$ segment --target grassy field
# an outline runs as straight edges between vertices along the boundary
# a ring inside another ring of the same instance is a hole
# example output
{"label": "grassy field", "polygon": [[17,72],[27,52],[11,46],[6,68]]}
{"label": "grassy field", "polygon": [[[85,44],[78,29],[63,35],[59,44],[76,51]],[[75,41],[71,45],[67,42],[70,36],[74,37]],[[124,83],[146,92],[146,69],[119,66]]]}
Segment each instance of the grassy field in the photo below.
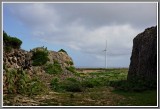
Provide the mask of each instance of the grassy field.
{"label": "grassy field", "polygon": [[[117,81],[126,80],[127,78],[128,69],[122,68],[124,69],[109,69],[96,72],[77,72],[75,77],[68,77],[67,79],[63,80],[59,80],[59,78],[53,78],[50,85],[51,85],[51,89],[48,94],[42,95],[35,95],[31,97],[29,101],[33,101],[37,103],[34,105],[46,106],[156,106],[157,104],[157,90],[155,89],[151,90],[135,91],[128,91],[116,89],[115,87],[112,87],[111,83]],[[25,102],[24,105],[26,105]]]}
{"label": "grassy field", "polygon": [[[75,85],[81,84],[80,88],[78,87],[76,92],[74,89],[70,89],[69,91],[58,91],[57,95],[57,99],[56,96],[54,99],[44,100],[42,104],[40,105],[53,105],[80,106],[156,106],[157,104],[157,91],[155,90],[148,90],[140,92],[136,92],[128,91],[128,92],[121,90],[117,90],[109,85],[110,81],[126,80],[127,78],[128,69],[124,69],[109,69],[104,71],[85,73],[87,72],[78,72],[79,75],[78,76],[82,79]],[[73,87],[74,87],[74,85],[70,85]],[[76,81],[73,82],[76,83]]]}

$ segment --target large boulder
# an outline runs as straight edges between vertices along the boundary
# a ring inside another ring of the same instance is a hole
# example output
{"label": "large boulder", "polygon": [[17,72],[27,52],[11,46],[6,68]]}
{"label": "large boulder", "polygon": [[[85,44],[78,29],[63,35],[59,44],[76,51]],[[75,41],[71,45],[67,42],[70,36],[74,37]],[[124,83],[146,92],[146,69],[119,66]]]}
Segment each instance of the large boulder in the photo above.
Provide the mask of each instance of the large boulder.
{"label": "large boulder", "polygon": [[147,81],[148,82],[156,83],[157,81],[157,26],[153,27],[152,27],[145,29],[145,31],[139,34],[134,38],[133,43],[133,47],[132,54],[130,60],[131,60],[129,68],[128,77],[127,76],[128,81],[135,81],[135,79],[138,80],[142,80],[143,82]]}

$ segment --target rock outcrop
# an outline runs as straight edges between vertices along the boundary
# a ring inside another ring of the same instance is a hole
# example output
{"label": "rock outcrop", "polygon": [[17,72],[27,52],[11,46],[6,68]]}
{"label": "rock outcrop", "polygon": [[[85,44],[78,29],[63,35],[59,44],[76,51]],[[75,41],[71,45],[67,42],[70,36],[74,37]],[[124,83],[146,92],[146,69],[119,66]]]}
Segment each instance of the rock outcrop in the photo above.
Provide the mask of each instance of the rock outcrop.
{"label": "rock outcrop", "polygon": [[157,26],[153,27],[152,27],[145,29],[145,31],[139,34],[134,38],[133,42],[133,46],[132,55],[130,59],[131,60],[129,68],[128,77],[128,81],[138,79],[138,80],[140,79],[144,81],[155,83],[157,82]]}
{"label": "rock outcrop", "polygon": [[32,57],[31,53],[28,52],[24,50],[20,49],[12,49],[11,52],[5,52],[4,50],[3,55],[3,62],[5,66],[5,67],[10,68],[14,68],[17,69],[15,68],[29,69],[27,68],[31,67],[31,55]]}
{"label": "rock outcrop", "polygon": [[[32,59],[33,53],[36,50],[46,49],[42,47],[38,47],[29,51],[27,51],[20,49],[14,49],[12,48],[10,52],[3,51],[3,88],[4,93],[7,93],[7,72],[13,70],[13,69],[18,70],[22,70],[26,72],[28,76],[32,78],[32,76],[36,75],[40,77],[42,77],[42,82],[44,79],[47,84],[49,84],[46,82],[48,80],[52,81],[50,80],[54,77],[51,75],[47,74],[47,73],[44,68],[49,64],[54,64],[55,61],[59,64],[62,70],[62,71],[58,73],[61,73],[60,79],[61,77],[62,79],[70,75],[73,75],[73,73],[68,70],[67,71],[67,67],[75,66],[74,65],[72,59],[69,55],[64,52],[59,52],[46,50],[48,51],[48,58],[49,58],[45,65],[36,66],[32,65],[33,61]],[[44,78],[45,77],[47,77],[47,80]]]}
{"label": "rock outcrop", "polygon": [[[41,71],[43,70],[42,68],[40,72],[40,67],[42,66],[39,66],[39,68],[35,67],[37,66],[32,66],[32,58],[31,60],[33,53],[33,51],[44,49],[43,47],[38,47],[36,48],[35,48],[29,51],[27,51],[20,49],[12,49],[11,52],[5,52],[4,50],[3,55],[3,63],[6,68],[22,69],[32,73],[34,72],[33,69],[38,69],[39,69],[39,73],[45,71]],[[54,61],[57,61],[61,66],[63,70],[65,70],[67,66],[68,67],[75,65],[73,63],[73,62],[72,58],[67,54],[64,52],[48,51],[48,57],[49,59],[47,63],[54,63]],[[4,71],[5,73],[5,68]]]}
{"label": "rock outcrop", "polygon": [[[74,66],[73,60],[72,59],[66,52],[58,51],[59,52],[48,50],[48,55],[49,61],[46,63],[54,63],[54,61],[56,61],[60,64],[62,68],[71,67],[69,66]],[[30,50],[30,52],[32,55],[34,51],[38,50],[42,50],[43,52],[43,49],[47,49],[48,48],[40,47],[36,47],[38,48],[33,48],[35,49]]]}

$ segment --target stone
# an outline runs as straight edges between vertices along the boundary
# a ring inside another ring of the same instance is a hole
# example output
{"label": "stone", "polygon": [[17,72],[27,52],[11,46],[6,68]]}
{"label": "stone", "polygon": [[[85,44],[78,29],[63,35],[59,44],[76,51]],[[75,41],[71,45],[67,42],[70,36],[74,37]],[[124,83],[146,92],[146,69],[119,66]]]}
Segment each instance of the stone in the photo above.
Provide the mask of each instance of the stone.
{"label": "stone", "polygon": [[132,54],[130,60],[131,60],[129,68],[128,75],[127,79],[128,81],[133,80],[136,78],[138,78],[145,81],[152,82],[157,82],[157,26],[153,27],[152,27],[145,29],[145,31],[139,34],[135,37],[133,41],[133,45]]}
{"label": "stone", "polygon": [[15,56],[12,58],[12,62],[17,63],[17,58]]}
{"label": "stone", "polygon": [[15,68],[18,69],[21,67],[16,64],[18,63],[15,63]]}

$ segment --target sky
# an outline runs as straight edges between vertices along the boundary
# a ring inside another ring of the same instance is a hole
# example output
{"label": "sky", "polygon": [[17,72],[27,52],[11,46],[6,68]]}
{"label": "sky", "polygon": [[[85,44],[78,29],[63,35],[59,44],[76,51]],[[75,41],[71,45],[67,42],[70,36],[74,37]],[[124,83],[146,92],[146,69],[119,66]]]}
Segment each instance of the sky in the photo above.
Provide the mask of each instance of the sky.
{"label": "sky", "polygon": [[157,3],[109,3],[105,3],[3,3],[3,30],[11,36],[17,37],[23,41],[21,48],[28,51],[36,47],[40,47],[45,46],[49,50],[57,51],[61,49],[65,49],[72,59],[76,67],[105,67],[105,48],[107,48],[107,60],[106,62],[107,68],[129,67],[134,37],[145,30],[146,28],[157,25]]}

